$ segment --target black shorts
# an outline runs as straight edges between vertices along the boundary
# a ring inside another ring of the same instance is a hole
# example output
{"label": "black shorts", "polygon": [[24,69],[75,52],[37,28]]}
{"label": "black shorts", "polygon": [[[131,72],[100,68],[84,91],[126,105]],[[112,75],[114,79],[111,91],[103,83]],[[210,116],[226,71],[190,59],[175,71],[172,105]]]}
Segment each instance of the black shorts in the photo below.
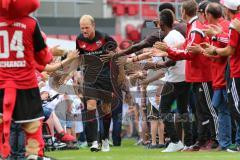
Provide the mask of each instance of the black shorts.
{"label": "black shorts", "polygon": [[148,109],[147,108],[148,114],[147,118],[150,120],[157,120],[162,118],[160,118],[160,114],[159,110],[157,110],[154,106],[150,105]]}
{"label": "black shorts", "polygon": [[[13,113],[13,119],[15,122],[16,123],[22,123],[31,122],[42,119],[44,118],[42,104],[40,95],[39,88],[31,88],[33,89],[29,89],[23,90],[17,89],[16,101],[15,106]],[[1,116],[3,112],[3,105],[4,89],[0,89],[0,112]]]}
{"label": "black shorts", "polygon": [[97,100],[107,102],[111,102],[112,98],[111,99],[113,90],[112,84],[110,79],[99,79],[94,83],[84,83],[83,86],[83,94],[84,100],[92,99],[96,99]]}

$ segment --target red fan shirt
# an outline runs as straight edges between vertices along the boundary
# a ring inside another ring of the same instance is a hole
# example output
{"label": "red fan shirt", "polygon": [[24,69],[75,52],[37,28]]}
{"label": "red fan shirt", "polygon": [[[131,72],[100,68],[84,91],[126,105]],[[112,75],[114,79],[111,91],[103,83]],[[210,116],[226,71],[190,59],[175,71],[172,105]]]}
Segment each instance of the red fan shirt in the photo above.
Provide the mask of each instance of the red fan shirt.
{"label": "red fan shirt", "polygon": [[[240,33],[236,31],[236,30],[231,27],[231,25],[230,24],[229,37],[229,43],[228,45],[234,48],[235,48],[235,52],[230,58],[230,77],[233,78],[240,78]],[[234,20],[236,17],[239,21],[240,19],[240,13],[239,13],[237,15],[236,13]]]}

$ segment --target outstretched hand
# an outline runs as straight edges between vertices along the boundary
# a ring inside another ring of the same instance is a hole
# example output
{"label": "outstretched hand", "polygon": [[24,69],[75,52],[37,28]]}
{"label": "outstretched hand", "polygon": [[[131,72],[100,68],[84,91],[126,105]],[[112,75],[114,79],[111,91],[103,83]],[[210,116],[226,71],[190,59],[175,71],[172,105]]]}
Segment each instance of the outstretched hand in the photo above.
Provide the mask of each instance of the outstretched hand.
{"label": "outstretched hand", "polygon": [[108,54],[100,55],[101,58],[100,58],[103,63],[109,62],[109,61],[115,57],[118,57],[116,56],[117,54],[117,53],[113,51],[109,51]]}
{"label": "outstretched hand", "polygon": [[61,49],[59,45],[57,45],[55,46],[51,48],[50,47],[50,51],[53,55],[54,56],[64,56],[65,52],[63,49]]}
{"label": "outstretched hand", "polygon": [[162,51],[166,52],[168,49],[169,48],[167,44],[163,42],[156,42],[153,46],[153,47]]}
{"label": "outstretched hand", "polygon": [[203,55],[213,55],[214,51],[216,48],[208,43],[204,42],[204,43],[199,44],[205,49],[203,53],[205,54]]}
{"label": "outstretched hand", "polygon": [[67,54],[67,58],[71,60],[73,60],[79,57],[79,51],[77,50],[73,50],[75,51],[71,51]]}
{"label": "outstretched hand", "polygon": [[214,36],[223,32],[223,30],[221,26],[210,24],[212,25],[207,25],[205,30],[204,28],[203,31],[207,36]]}
{"label": "outstretched hand", "polygon": [[187,47],[187,50],[192,53],[197,54],[202,54],[200,53],[204,52],[204,50],[201,46],[200,44],[195,44],[195,43],[191,46]]}
{"label": "outstretched hand", "polygon": [[163,57],[168,56],[168,53],[159,49],[155,48],[153,48],[151,52],[151,56],[156,57]]}

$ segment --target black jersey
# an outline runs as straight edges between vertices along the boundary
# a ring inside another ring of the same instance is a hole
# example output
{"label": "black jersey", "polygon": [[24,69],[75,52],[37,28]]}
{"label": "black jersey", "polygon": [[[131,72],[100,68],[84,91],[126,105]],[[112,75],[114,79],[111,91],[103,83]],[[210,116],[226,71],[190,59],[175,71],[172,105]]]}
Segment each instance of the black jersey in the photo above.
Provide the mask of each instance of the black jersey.
{"label": "black jersey", "polygon": [[[85,77],[89,77],[91,79],[90,82],[95,78],[98,79],[110,79],[110,66],[109,62],[103,64],[100,60],[100,55],[106,54],[104,50],[104,45],[109,42],[111,42],[116,43],[116,42],[113,38],[106,34],[96,31],[95,33],[95,37],[91,40],[83,37],[82,33],[78,36],[76,42],[76,47],[78,51],[79,49],[80,54],[81,54],[85,55],[84,62],[84,64],[86,67],[84,71],[85,71]],[[85,83],[87,81],[89,81],[85,79]]]}

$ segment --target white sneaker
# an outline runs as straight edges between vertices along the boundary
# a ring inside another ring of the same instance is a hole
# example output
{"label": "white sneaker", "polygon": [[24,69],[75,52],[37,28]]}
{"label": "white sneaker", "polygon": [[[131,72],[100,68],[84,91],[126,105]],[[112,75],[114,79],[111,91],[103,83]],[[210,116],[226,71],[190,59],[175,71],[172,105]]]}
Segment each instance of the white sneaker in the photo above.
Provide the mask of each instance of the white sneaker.
{"label": "white sneaker", "polygon": [[107,139],[103,140],[102,141],[102,151],[105,152],[109,152],[110,150],[109,140]]}
{"label": "white sneaker", "polygon": [[98,152],[100,150],[99,147],[98,143],[99,142],[95,141],[92,143],[92,147],[91,145],[90,150],[93,152]]}
{"label": "white sneaker", "polygon": [[59,142],[55,141],[53,145],[55,147],[53,148],[59,149],[63,148],[67,146],[66,143]]}
{"label": "white sneaker", "polygon": [[181,150],[185,147],[184,146],[180,140],[178,143],[173,143],[171,142],[166,149],[161,152],[176,152]]}

